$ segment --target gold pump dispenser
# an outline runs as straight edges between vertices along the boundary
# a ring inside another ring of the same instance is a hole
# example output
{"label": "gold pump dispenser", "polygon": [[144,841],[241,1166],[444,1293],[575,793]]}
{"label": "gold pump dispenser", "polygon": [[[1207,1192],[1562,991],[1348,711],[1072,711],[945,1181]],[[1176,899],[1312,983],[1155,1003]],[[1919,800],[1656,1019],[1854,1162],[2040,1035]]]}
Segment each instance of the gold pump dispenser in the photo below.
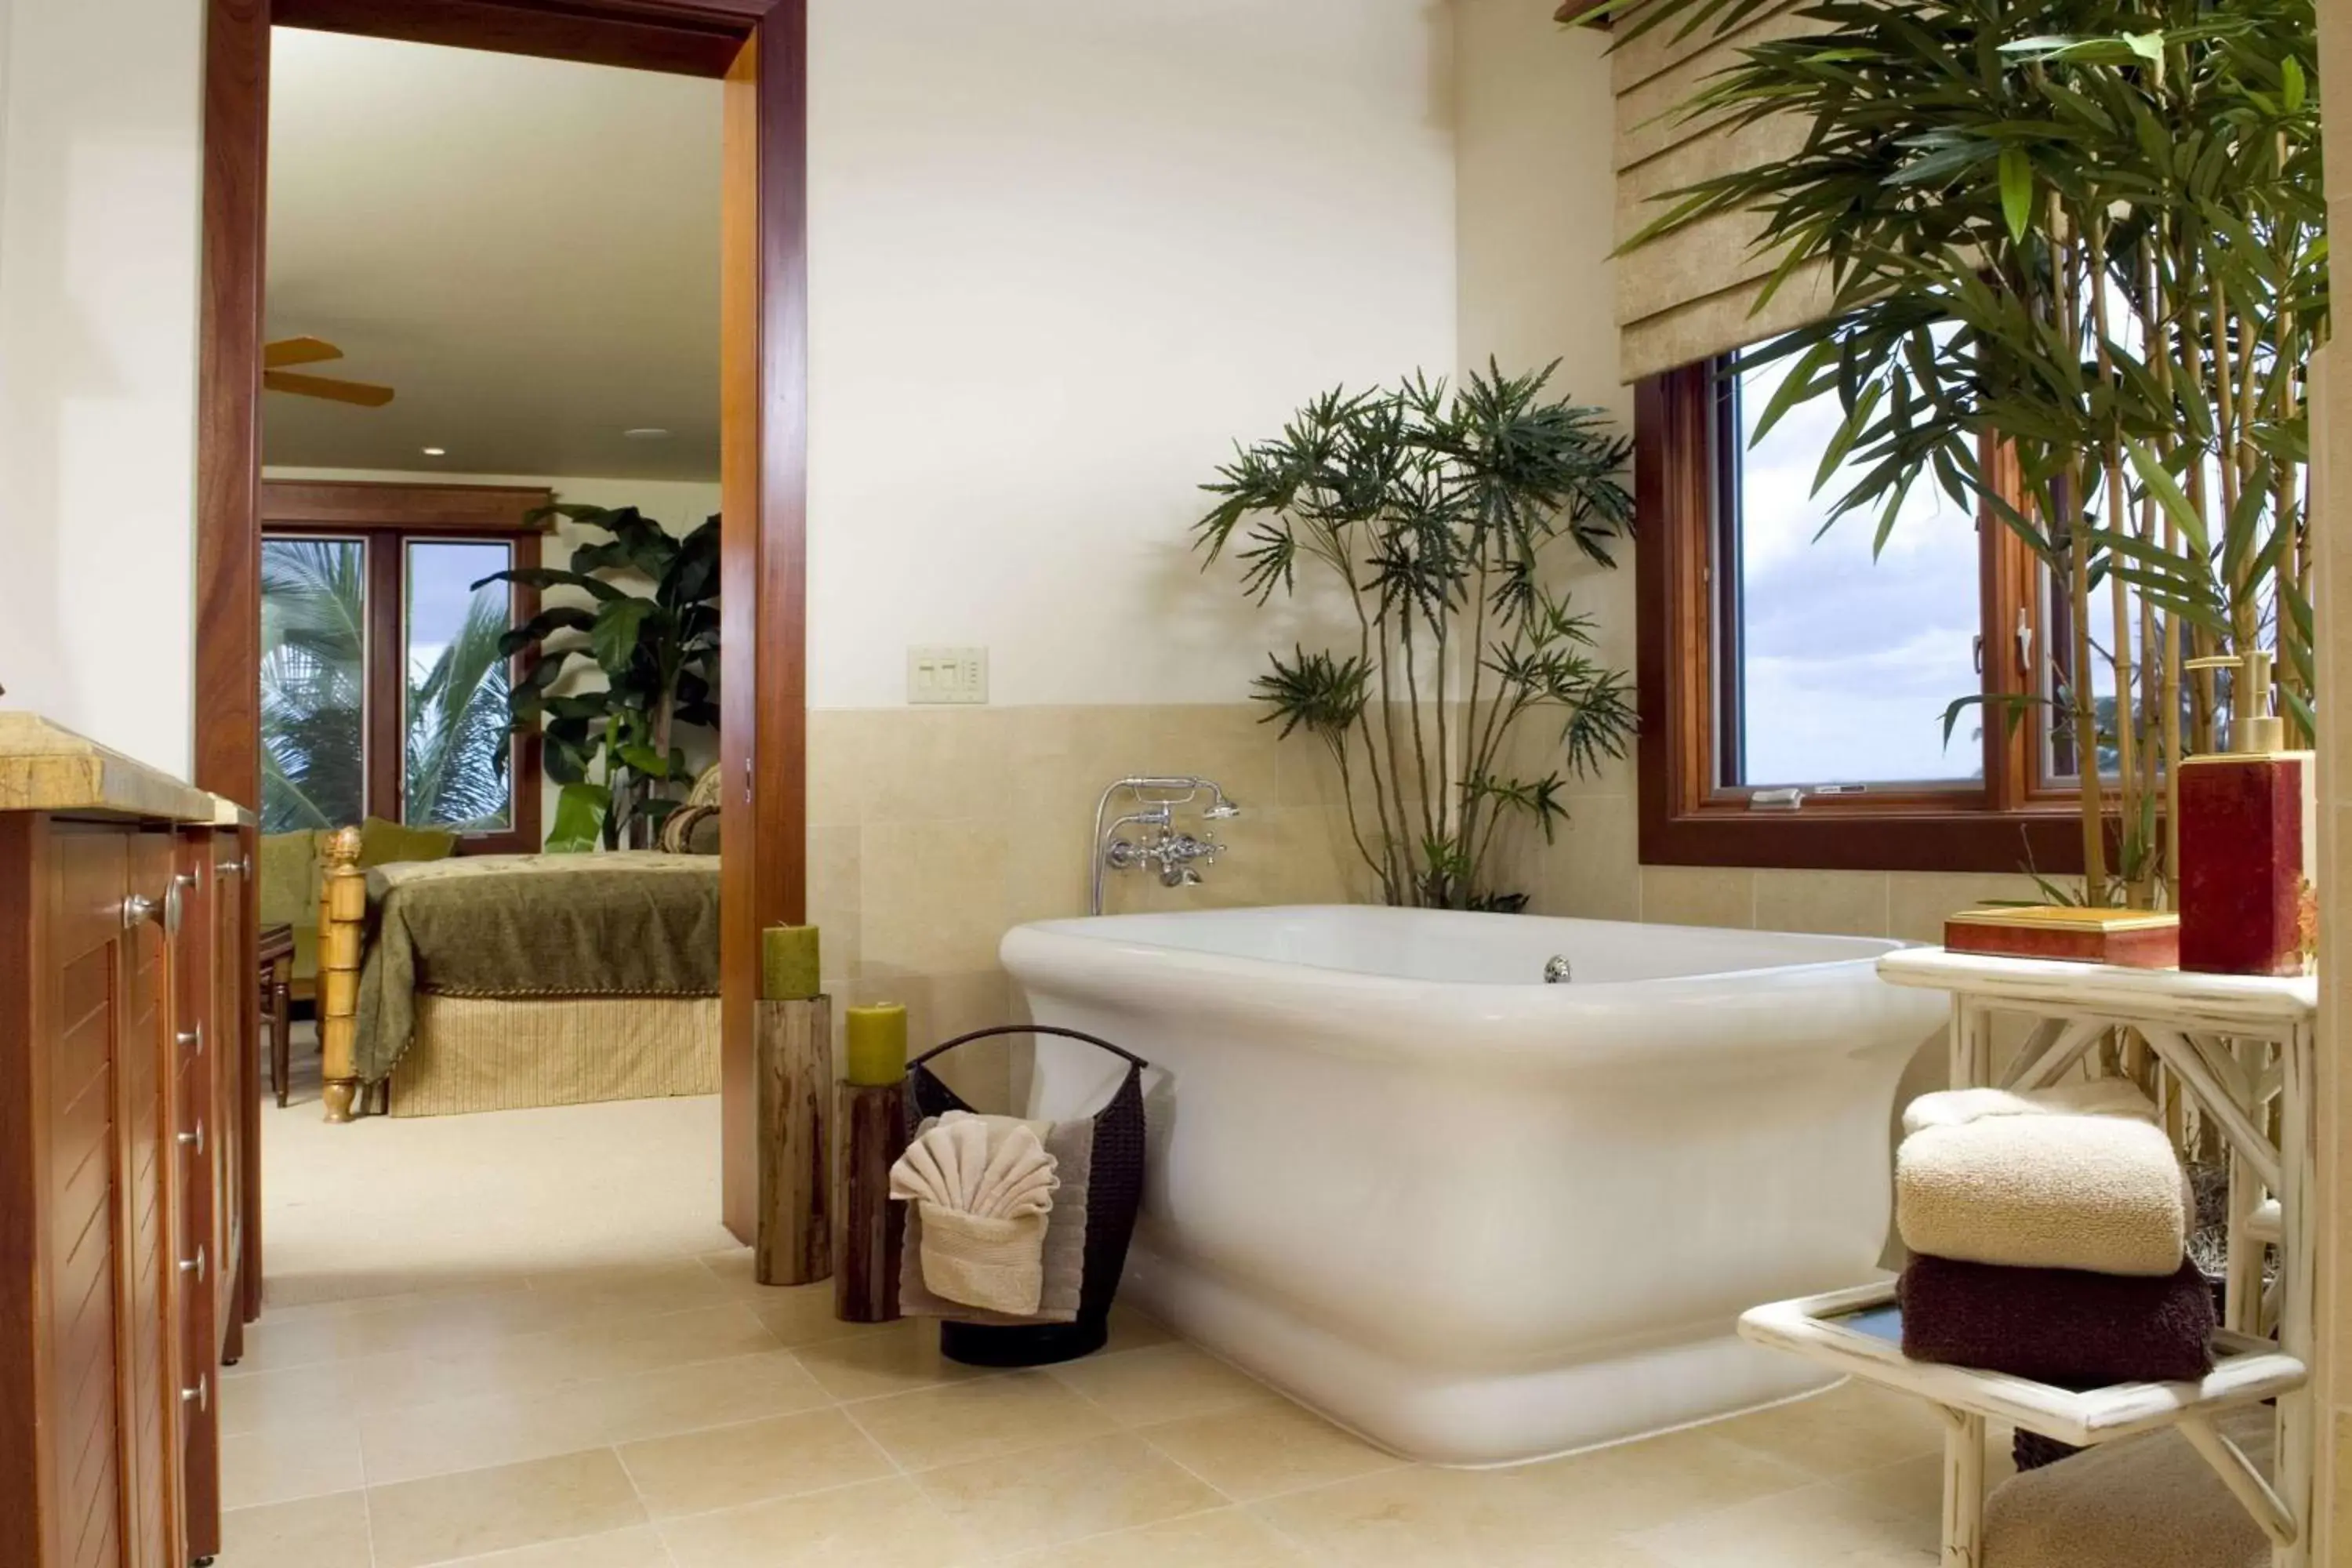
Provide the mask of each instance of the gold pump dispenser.
{"label": "gold pump dispenser", "polygon": [[2252,647],[2242,655],[2222,655],[2185,660],[2185,669],[2230,668],[2238,671],[2233,683],[2230,745],[2223,750],[2227,754],[2245,756],[2278,753],[2285,751],[2285,724],[2273,709],[2273,655],[2270,649]]}

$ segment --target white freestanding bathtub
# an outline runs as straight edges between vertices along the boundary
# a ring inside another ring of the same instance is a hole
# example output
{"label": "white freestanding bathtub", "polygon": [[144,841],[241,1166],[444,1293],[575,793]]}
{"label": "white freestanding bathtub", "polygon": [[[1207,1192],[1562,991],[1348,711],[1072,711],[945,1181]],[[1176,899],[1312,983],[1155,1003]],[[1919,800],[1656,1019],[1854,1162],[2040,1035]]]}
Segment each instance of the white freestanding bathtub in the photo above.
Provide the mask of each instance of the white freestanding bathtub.
{"label": "white freestanding bathtub", "polygon": [[[1872,962],[1896,943],[1864,940],[1357,907],[1308,907],[1054,921],[1013,929],[1001,952],[1038,1021],[1094,1032],[1150,1059],[1152,1163],[1126,1290],[1188,1335],[1369,1438],[1412,1458],[1454,1466],[1513,1463],[1692,1423],[1804,1393],[1829,1381],[1806,1363],[1742,1344],[1733,1324],[1748,1306],[1874,1279],[1889,1214],[1890,1112],[1899,1074],[1945,1014],[1933,997],[1882,984]],[[1032,1115],[1071,1115],[1101,1101],[1120,1067],[1086,1047],[1041,1037],[1029,1096]],[[1554,954],[1570,962],[1569,984],[1541,982]]]}

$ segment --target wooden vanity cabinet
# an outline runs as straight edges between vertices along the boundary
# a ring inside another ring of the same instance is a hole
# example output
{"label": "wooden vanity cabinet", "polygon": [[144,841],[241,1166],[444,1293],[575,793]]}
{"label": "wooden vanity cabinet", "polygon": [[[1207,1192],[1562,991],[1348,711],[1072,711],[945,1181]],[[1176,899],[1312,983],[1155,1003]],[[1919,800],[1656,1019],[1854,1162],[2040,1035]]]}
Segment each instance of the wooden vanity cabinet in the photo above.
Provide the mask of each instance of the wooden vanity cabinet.
{"label": "wooden vanity cabinet", "polygon": [[[246,1169],[254,1119],[253,986],[232,980],[251,940],[241,827],[214,824],[209,796],[181,802],[167,790],[131,791],[123,809],[12,809],[8,759],[0,744],[0,1563],[8,1568],[181,1568],[220,1549],[217,1392],[225,1348],[234,1352],[246,1318],[251,1186]],[[129,808],[145,801],[176,808],[179,819]]]}

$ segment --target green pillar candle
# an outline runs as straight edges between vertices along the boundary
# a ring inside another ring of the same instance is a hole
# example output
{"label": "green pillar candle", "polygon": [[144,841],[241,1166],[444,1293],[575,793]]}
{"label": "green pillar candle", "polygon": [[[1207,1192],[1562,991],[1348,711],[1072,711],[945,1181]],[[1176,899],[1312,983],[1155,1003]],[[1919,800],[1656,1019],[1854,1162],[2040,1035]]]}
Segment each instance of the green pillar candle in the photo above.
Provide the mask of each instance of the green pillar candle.
{"label": "green pillar candle", "polygon": [[821,994],[820,941],[818,928],[812,926],[778,926],[765,929],[762,933],[762,998],[768,1000],[808,1000]]}
{"label": "green pillar candle", "polygon": [[855,1086],[876,1087],[898,1083],[906,1075],[908,1055],[908,1031],[906,1007],[897,1004],[879,1004],[845,1009],[847,1082]]}

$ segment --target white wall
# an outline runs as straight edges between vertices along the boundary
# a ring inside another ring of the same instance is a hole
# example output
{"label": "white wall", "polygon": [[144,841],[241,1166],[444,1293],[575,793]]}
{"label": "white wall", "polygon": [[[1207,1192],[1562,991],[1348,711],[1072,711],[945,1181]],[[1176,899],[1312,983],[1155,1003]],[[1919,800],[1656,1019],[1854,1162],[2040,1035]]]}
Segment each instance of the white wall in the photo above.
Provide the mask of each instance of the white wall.
{"label": "white wall", "polygon": [[[1186,542],[1204,480],[1235,438],[1266,434],[1316,390],[1456,363],[1451,18],[1444,0],[817,0],[812,20],[812,703],[827,708],[900,703],[908,643],[969,642],[990,646],[1000,703],[1237,700],[1285,628],[1241,601],[1229,574],[1202,580]],[[0,682],[28,705],[162,764],[184,767],[188,754],[201,0],[47,0],[18,10],[8,69],[0,291],[0,461],[11,537],[0,612]]]}
{"label": "white wall", "polygon": [[1186,534],[1205,506],[1198,489],[1238,438],[1266,436],[1316,392],[1455,363],[1451,17],[1442,0],[815,0],[811,16],[811,229],[810,703],[816,708],[889,707],[904,700],[904,647],[917,643],[987,644],[997,704],[1236,701],[1286,631],[1241,599],[1229,568],[1203,579]]}
{"label": "white wall", "polygon": [[183,773],[190,763],[192,726],[194,405],[199,224],[202,0],[32,0],[14,5],[0,63],[0,679],[8,706],[29,708],[141,759]]}

